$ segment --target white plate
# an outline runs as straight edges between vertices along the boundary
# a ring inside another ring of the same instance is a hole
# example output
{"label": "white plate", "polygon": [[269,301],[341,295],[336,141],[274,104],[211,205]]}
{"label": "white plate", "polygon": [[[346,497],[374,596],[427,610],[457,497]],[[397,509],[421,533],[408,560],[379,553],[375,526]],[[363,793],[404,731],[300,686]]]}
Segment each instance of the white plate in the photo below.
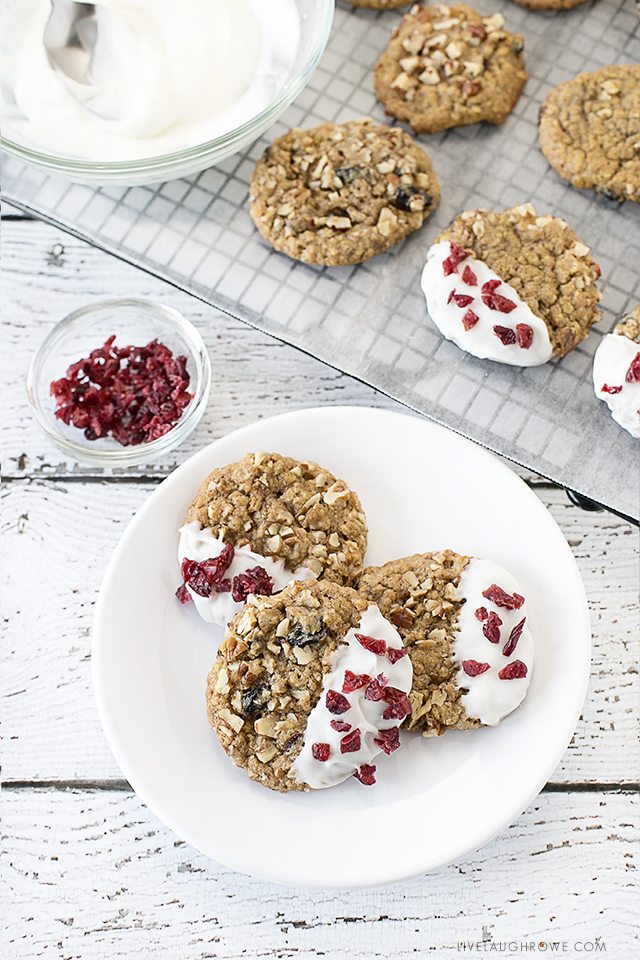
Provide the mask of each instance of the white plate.
{"label": "white plate", "polygon": [[[146,804],[182,838],[221,863],[256,876],[289,884],[348,887],[393,881],[439,867],[480,846],[516,819],[551,776],[572,735],[584,700],[590,661],[590,625],[583,585],[567,543],[546,508],[517,476],[482,448],[424,419],[371,409],[327,407],[296,412],[259,422],[217,441],[188,460],[160,485],[131,522],[112,558],[102,586],[94,626],[92,660],[95,693],[105,733],[125,776]],[[402,749],[379,764],[378,783],[369,789],[352,780],[333,789],[281,795],[253,783],[225,756],[207,722],[204,699],[205,680],[223,631],[203,623],[193,610],[179,606],[173,595],[179,579],[176,557],[177,530],[187,506],[208,471],[259,449],[318,461],[359,492],[371,531],[367,561],[376,564],[410,553],[446,547],[495,559],[516,575],[528,600],[537,659],[525,704],[497,727],[427,739],[404,733]]]}

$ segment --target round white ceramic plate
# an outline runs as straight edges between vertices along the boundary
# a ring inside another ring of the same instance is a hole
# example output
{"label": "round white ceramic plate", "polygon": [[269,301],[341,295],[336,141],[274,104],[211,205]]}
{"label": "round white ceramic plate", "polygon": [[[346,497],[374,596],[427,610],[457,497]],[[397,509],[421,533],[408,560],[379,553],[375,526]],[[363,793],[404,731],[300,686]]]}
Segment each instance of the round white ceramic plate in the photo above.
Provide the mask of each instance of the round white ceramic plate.
{"label": "round white ceramic plate", "polygon": [[[550,514],[522,481],[492,455],[455,434],[420,418],[370,409],[327,407],[296,412],[255,423],[208,446],[177,469],[149,498],[128,527],[107,569],[96,612],[92,654],[94,688],[105,733],[125,776],[146,804],[179,836],[219,862],[246,873],[287,884],[344,887],[385,883],[439,867],[479,847],[516,819],[551,776],[571,737],[585,697],[590,657],[590,628],[584,589],[570,549]],[[368,563],[378,564],[410,553],[446,547],[494,559],[515,573],[527,597],[537,656],[525,704],[497,727],[427,739],[404,733],[402,750],[378,763],[378,784],[367,789],[353,779],[333,789],[280,795],[250,781],[224,754],[206,720],[204,685],[223,631],[201,622],[192,606],[184,608],[173,597],[179,578],[176,556],[177,530],[187,506],[209,470],[261,449],[317,461],[359,492],[369,525]]]}

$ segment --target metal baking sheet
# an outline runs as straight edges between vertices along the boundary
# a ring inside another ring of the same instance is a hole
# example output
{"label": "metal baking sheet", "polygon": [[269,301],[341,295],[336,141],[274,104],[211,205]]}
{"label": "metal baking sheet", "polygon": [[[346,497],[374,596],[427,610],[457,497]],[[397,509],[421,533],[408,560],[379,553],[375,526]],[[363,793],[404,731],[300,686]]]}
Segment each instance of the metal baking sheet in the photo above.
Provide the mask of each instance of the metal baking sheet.
{"label": "metal baking sheet", "polygon": [[[629,516],[638,517],[638,443],[612,421],[605,406],[594,398],[591,381],[592,357],[601,338],[622,313],[640,300],[640,205],[629,203],[620,206],[590,192],[572,189],[548,165],[536,144],[538,107],[552,87],[585,69],[640,61],[640,20],[633,0],[593,0],[569,12],[535,13],[505,0],[478,0],[476,6],[486,15],[500,8],[510,30],[525,34],[528,84],[511,117],[503,127],[477,125],[419,138],[431,156],[442,185],[441,207],[425,227],[394,251],[357,267],[320,269],[298,264],[268,248],[254,229],[247,210],[248,184],[254,162],[270,140],[290,127],[345,120],[364,115],[385,119],[373,92],[373,68],[400,13],[357,10],[339,1],[330,43],[307,88],[272,131],[249,150],[197,176],[152,187],[90,189],[45,176],[12,157],[4,157],[4,193],[8,200],[187,290],[202,299],[368,383],[422,413],[554,481]],[[538,368],[518,369],[475,359],[442,338],[427,317],[418,279],[430,241],[460,210],[479,207],[499,209],[531,199],[540,213],[552,213],[568,220],[602,266],[603,318],[585,342],[563,359]]]}

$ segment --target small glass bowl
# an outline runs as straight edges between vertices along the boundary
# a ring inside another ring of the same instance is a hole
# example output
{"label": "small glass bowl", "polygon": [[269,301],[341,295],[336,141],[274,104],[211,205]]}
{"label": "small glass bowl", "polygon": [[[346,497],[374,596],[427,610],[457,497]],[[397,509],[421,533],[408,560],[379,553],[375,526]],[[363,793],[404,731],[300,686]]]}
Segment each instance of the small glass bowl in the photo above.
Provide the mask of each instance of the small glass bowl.
{"label": "small glass bowl", "polygon": [[[211,363],[204,343],[196,328],[175,309],[143,299],[113,299],[99,302],[74,311],[56,324],[42,342],[34,355],[27,374],[27,390],[37,421],[50,440],[65,454],[81,462],[103,467],[129,467],[142,464],[169,452],[189,436],[200,420],[208,401],[211,382]],[[111,334],[116,336],[116,346],[134,345],[141,346],[155,339],[165,344],[176,356],[185,354],[190,381],[188,389],[194,396],[178,421],[163,437],[139,445],[123,446],[111,437],[87,440],[82,429],[64,423],[55,417],[55,400],[50,394],[50,382],[65,376],[68,366],[102,345]]]}

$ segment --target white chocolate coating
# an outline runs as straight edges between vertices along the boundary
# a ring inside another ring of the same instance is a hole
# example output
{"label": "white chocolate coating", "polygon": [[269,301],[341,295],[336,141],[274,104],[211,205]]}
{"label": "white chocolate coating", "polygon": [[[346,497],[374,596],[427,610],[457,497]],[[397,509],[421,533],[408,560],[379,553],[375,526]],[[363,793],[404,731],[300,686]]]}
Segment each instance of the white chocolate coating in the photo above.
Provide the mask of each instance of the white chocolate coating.
{"label": "white chocolate coating", "polygon": [[[292,572],[286,568],[283,561],[259,555],[246,547],[234,547],[234,557],[225,576],[230,579],[256,566],[262,567],[273,580],[273,594],[278,593],[292,581],[297,580],[315,579],[316,575],[306,567],[301,567]],[[199,562],[219,556],[226,545],[224,541],[214,537],[210,528],[203,528],[197,520],[181,527],[178,550],[178,561],[180,565],[185,558]],[[200,596],[187,586],[199,615],[207,622],[225,626],[233,616],[244,608],[245,603],[234,601],[230,592],[213,592],[207,597]]]}
{"label": "white chocolate coating", "polygon": [[[520,705],[528,690],[534,659],[534,646],[528,623],[526,602],[518,609],[510,610],[500,606],[483,596],[483,592],[495,583],[509,594],[521,593],[513,576],[493,561],[471,558],[463,573],[457,591],[460,598],[465,600],[460,612],[453,647],[454,660],[458,667],[457,682],[459,687],[468,691],[462,695],[462,702],[469,717],[479,719],[483,725],[495,725]],[[498,643],[491,642],[483,633],[484,622],[476,618],[476,610],[484,607],[488,613],[495,612],[503,623],[499,628],[500,639]],[[499,672],[515,661],[521,661],[527,668],[526,676],[518,679],[500,679]],[[520,637],[512,654],[506,657],[503,652],[512,630],[526,617]],[[469,676],[462,665],[469,661],[490,665],[488,670],[476,676]]]}
{"label": "white chocolate coating", "polygon": [[[615,421],[635,438],[640,438],[640,382],[626,382],[625,378],[630,365],[640,350],[640,345],[624,335],[610,334],[604,337],[594,356],[593,371],[594,390],[597,397],[606,402]],[[601,390],[604,385],[615,388],[622,387],[618,392],[612,393]]]}
{"label": "white chocolate coating", "polygon": [[[381,719],[387,704],[383,701],[365,700],[365,686],[345,695],[351,706],[345,713],[334,715],[326,708],[326,694],[330,689],[341,693],[346,669],[358,675],[365,674],[374,679],[381,673],[388,679],[388,685],[408,694],[412,686],[413,670],[410,658],[407,654],[392,664],[386,654],[376,654],[362,646],[355,635],[359,633],[384,640],[388,648],[403,649],[403,643],[397,631],[375,605],[370,605],[363,615],[359,626],[348,631],[343,642],[332,655],[331,670],[324,678],[321,696],[309,715],[304,736],[304,745],[292,768],[298,779],[313,789],[320,789],[337,785],[351,776],[363,764],[370,764],[382,751],[374,742],[380,731],[400,726],[401,719]],[[359,729],[361,734],[361,748],[357,751],[341,754],[340,742],[346,733],[332,729],[330,723],[336,720],[351,724],[352,729]],[[320,761],[314,758],[311,747],[315,743],[329,744],[330,754],[328,761]]]}
{"label": "white chocolate coating", "polygon": [[[511,285],[506,283],[482,261],[469,256],[458,265],[455,272],[445,274],[444,262],[451,253],[450,242],[442,241],[430,247],[422,275],[421,284],[431,318],[442,334],[463,350],[479,358],[523,367],[543,364],[551,358],[553,351],[546,324],[536,316]],[[484,302],[482,295],[482,284],[496,280],[500,283],[495,292],[516,304],[507,314],[493,309]],[[531,345],[526,349],[519,345],[517,337],[517,325],[525,325],[532,330]],[[505,327],[514,332],[515,342],[505,345],[494,332],[494,325]],[[465,329],[463,318],[469,309],[479,318],[470,329]],[[471,284],[462,280],[466,265],[474,273],[477,283]],[[452,298],[453,294],[473,300],[461,306]]]}
{"label": "white chocolate coating", "polygon": [[[95,161],[125,161],[160,155],[205,143],[239,126],[265,109],[285,85],[299,47],[300,20],[294,0],[115,0],[96,0],[97,37],[91,63],[91,102],[85,103],[85,85],[78,89],[49,63],[43,42],[44,29],[51,10],[50,0],[5,0],[2,91],[7,104],[3,126],[5,135],[39,149]],[[11,109],[11,96],[18,108]]]}

